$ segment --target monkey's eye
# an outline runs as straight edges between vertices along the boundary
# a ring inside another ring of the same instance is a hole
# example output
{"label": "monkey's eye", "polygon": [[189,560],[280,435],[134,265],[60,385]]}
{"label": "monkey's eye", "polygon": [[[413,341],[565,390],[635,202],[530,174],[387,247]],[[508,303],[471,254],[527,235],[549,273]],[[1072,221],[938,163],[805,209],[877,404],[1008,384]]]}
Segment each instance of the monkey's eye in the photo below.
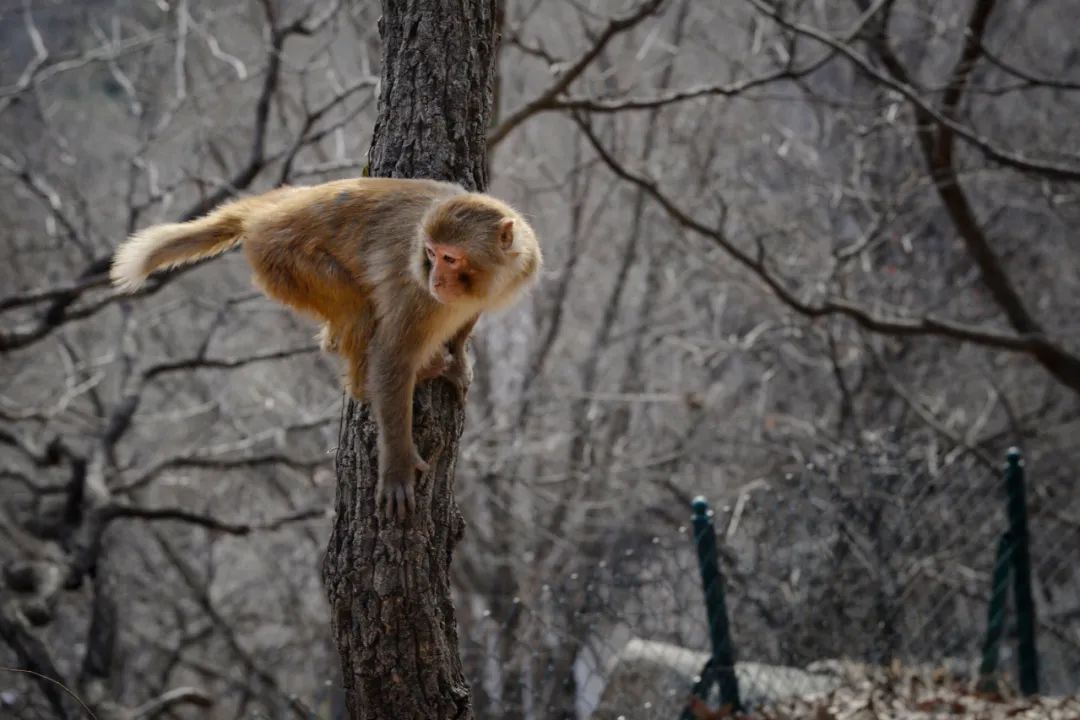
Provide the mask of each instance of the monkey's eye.
{"label": "monkey's eye", "polygon": [[434,260],[435,256],[434,250],[430,247],[425,246],[425,254],[429,260]]}
{"label": "monkey's eye", "polygon": [[448,255],[443,255],[442,259],[447,265],[452,266],[456,264],[458,259],[452,256]]}

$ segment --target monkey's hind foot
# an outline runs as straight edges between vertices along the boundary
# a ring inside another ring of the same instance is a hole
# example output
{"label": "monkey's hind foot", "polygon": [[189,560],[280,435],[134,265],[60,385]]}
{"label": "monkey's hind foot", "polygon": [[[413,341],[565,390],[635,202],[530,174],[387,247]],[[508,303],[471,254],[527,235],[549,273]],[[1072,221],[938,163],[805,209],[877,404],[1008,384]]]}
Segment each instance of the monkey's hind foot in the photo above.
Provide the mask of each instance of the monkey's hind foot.
{"label": "monkey's hind foot", "polygon": [[458,399],[462,406],[465,406],[468,390],[473,380],[474,375],[471,363],[465,355],[455,355],[449,365],[443,373],[443,376],[454,386]]}
{"label": "monkey's hind foot", "polygon": [[442,353],[434,358],[417,373],[417,382],[443,377],[454,386],[459,402],[464,406],[468,389],[473,379],[473,373],[471,364],[466,357]]}
{"label": "monkey's hind foot", "polygon": [[416,378],[417,382],[421,382],[439,377],[445,374],[452,364],[452,360],[445,352],[441,352],[430,360],[417,373]]}

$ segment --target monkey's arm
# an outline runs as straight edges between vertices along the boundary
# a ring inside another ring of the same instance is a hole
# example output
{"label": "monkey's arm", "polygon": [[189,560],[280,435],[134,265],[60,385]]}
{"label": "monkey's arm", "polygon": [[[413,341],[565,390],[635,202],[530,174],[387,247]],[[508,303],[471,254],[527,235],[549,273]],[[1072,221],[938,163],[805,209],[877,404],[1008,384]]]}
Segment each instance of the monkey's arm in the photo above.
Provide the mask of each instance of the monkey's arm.
{"label": "monkey's arm", "polygon": [[377,333],[370,350],[368,361],[368,375],[367,392],[378,427],[378,478],[376,502],[378,511],[385,509],[386,517],[403,519],[415,509],[415,471],[426,472],[430,467],[420,456],[413,442],[413,395],[417,369],[404,343]]}

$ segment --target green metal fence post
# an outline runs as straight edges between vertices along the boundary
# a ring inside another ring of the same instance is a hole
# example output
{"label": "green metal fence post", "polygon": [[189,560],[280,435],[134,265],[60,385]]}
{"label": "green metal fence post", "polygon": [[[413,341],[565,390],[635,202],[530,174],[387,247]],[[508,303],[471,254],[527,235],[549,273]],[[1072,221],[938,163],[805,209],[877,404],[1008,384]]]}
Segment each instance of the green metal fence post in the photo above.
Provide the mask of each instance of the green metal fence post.
{"label": "green metal fence post", "polygon": [[1023,463],[1021,451],[1015,447],[1009,449],[1007,457],[1006,480],[1010,529],[1013,543],[1012,553],[1014,573],[1014,597],[1017,616],[1019,673],[1020,690],[1026,695],[1038,694],[1038,661],[1035,634],[1035,623],[1036,615],[1032,596],[1029,545]]}
{"label": "green metal fence post", "polygon": [[1001,638],[1004,630],[1006,615],[1007,595],[1012,557],[1012,540],[1010,532],[1004,532],[1001,537],[998,544],[993,573],[991,598],[988,611],[986,635],[979,672],[978,687],[982,692],[997,691],[997,668]]}
{"label": "green metal fence post", "polygon": [[730,705],[737,712],[742,710],[737,678],[735,674],[735,665],[733,645],[731,639],[725,599],[723,579],[719,569],[716,536],[711,511],[704,497],[698,496],[693,501],[693,525],[708,618],[712,651],[713,668],[716,673],[720,694],[721,704]]}

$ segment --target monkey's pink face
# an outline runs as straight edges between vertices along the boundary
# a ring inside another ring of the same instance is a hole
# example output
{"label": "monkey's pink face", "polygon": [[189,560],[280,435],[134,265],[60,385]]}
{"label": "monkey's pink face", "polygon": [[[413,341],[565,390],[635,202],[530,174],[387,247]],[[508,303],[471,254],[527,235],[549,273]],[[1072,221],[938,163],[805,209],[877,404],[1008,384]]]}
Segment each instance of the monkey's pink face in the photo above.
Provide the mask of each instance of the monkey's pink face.
{"label": "monkey's pink face", "polygon": [[471,297],[474,293],[476,272],[469,260],[467,253],[459,246],[434,243],[429,241],[425,245],[426,265],[428,272],[428,289],[432,296],[441,303],[448,304]]}

